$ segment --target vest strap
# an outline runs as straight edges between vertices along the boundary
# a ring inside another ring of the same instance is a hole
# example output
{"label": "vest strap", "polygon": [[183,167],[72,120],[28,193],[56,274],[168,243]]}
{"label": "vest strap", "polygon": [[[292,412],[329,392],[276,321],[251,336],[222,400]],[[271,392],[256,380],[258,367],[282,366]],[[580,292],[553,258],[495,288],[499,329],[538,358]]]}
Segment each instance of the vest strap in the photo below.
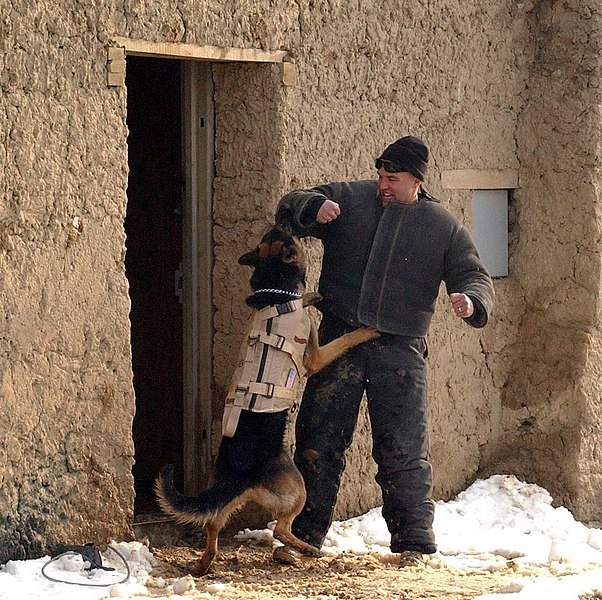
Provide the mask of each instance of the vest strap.
{"label": "vest strap", "polygon": [[246,394],[255,394],[263,396],[269,399],[273,398],[275,396],[289,400],[296,400],[296,390],[292,388],[287,388],[283,386],[278,386],[271,383],[255,382],[251,382],[243,385],[240,384],[236,386],[236,391],[245,393]]}
{"label": "vest strap", "polygon": [[279,334],[268,334],[259,330],[252,330],[249,335],[249,345],[253,345],[258,341],[275,348],[283,351],[290,355],[300,377],[306,373],[302,358],[297,351],[295,347],[291,342],[287,341],[285,337]]}
{"label": "vest strap", "polygon": [[233,437],[236,431],[239,419],[243,407],[232,404],[226,404],[223,415],[222,430],[223,435],[229,437]]}
{"label": "vest strap", "polygon": [[303,301],[300,297],[300,299],[288,301],[284,303],[272,306],[267,307],[259,311],[258,312],[260,316],[261,320],[266,320],[280,315],[289,313],[303,307]]}

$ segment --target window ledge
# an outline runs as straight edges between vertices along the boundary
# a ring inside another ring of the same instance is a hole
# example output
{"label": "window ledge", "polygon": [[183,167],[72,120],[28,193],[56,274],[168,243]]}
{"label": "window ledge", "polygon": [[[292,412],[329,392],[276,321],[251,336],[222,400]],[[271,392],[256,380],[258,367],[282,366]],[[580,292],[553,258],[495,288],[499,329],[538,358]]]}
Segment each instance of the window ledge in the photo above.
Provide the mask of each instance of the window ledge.
{"label": "window ledge", "polygon": [[459,189],[472,190],[479,189],[483,190],[492,189],[516,189],[518,186],[518,170],[508,169],[506,170],[447,170],[441,172],[441,181],[443,189]]}

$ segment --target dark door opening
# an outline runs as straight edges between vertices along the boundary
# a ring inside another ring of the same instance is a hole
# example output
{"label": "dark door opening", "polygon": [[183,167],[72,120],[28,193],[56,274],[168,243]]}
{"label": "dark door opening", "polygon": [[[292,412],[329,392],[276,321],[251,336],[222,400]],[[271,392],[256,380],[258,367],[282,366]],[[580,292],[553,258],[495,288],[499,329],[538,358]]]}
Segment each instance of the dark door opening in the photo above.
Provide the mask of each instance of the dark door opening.
{"label": "dark door opening", "polygon": [[146,515],[157,512],[153,491],[154,481],[161,467],[168,463],[175,464],[176,485],[182,490],[183,474],[183,315],[180,283],[182,266],[182,201],[183,179],[182,136],[182,66],[178,60],[128,56],[126,73],[129,179],[127,192],[128,204],[125,222],[126,236],[126,273],[129,283],[133,381],[136,398],[136,412],[133,429],[136,462],[133,471],[136,495],[135,515]]}

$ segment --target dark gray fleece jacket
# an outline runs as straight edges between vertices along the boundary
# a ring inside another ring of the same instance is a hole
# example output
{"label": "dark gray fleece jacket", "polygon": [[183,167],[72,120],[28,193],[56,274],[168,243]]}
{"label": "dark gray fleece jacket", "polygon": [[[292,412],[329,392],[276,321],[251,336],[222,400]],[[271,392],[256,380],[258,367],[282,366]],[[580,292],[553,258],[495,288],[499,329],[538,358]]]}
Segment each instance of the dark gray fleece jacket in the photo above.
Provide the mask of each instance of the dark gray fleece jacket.
{"label": "dark gray fleece jacket", "polygon": [[[468,230],[437,202],[423,193],[416,204],[393,202],[383,209],[376,181],[356,181],[325,184],[308,190],[296,190],[284,196],[279,204],[289,206],[293,212],[295,233],[301,237],[311,235],[322,240],[324,251],[319,289],[323,299],[318,306],[321,311],[333,314],[354,326],[362,324],[374,327],[382,332],[413,337],[423,337],[428,332],[441,282],[445,282],[448,293],[461,292],[471,297],[475,306],[475,313],[466,322],[475,327],[483,327],[487,322],[494,302],[494,288],[490,277],[482,263]],[[327,198],[340,204],[341,215],[328,224],[318,224],[315,219],[319,207]]]}

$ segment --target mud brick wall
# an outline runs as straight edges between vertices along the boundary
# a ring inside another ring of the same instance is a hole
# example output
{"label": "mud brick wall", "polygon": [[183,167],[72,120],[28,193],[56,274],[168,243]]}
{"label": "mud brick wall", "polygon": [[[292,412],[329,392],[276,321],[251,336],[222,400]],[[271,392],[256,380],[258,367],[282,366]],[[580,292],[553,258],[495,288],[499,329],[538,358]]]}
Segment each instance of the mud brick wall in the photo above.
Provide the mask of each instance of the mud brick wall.
{"label": "mud brick wall", "polygon": [[[107,48],[114,36],[141,40],[287,51],[295,62],[299,82],[294,87],[282,87],[278,65],[216,64],[213,69],[216,112],[214,207],[214,357],[215,405],[218,410],[240,339],[248,272],[235,261],[267,227],[279,196],[289,189],[330,180],[373,177],[373,159],[389,141],[408,133],[424,137],[433,151],[427,188],[470,227],[471,192],[445,189],[439,176],[446,170],[516,170],[520,181],[511,203],[510,277],[495,282],[498,298],[492,324],[483,331],[473,331],[454,320],[442,297],[430,336],[430,415],[437,498],[449,498],[478,475],[508,471],[545,486],[581,518],[601,519],[600,360],[600,218],[597,204],[600,185],[599,1],[516,2],[508,0],[379,3],[336,0],[214,1],[105,0],[93,3],[16,0],[0,10],[0,432],[0,560],[38,555],[55,542],[128,537],[133,517],[132,427],[135,405],[131,364],[128,285],[124,267],[128,169],[125,87],[107,87]],[[361,513],[380,502],[370,455],[369,425],[363,414],[350,454],[335,518]],[[311,285],[315,285],[320,259],[320,245],[309,242]]]}
{"label": "mud brick wall", "polygon": [[[515,235],[512,268],[517,286],[513,291],[515,302],[506,314],[498,314],[517,331],[514,343],[502,351],[504,379],[501,389],[502,437],[487,447],[486,473],[503,470],[534,481],[543,482],[558,502],[565,503],[580,519],[598,521],[602,518],[602,450],[599,433],[602,420],[600,401],[600,164],[598,140],[600,136],[600,16],[595,4],[574,2],[535,3],[527,15],[528,36],[533,42],[528,84],[515,131],[520,171],[520,188],[515,195]],[[498,347],[499,340],[492,340],[498,326],[485,336]]]}

